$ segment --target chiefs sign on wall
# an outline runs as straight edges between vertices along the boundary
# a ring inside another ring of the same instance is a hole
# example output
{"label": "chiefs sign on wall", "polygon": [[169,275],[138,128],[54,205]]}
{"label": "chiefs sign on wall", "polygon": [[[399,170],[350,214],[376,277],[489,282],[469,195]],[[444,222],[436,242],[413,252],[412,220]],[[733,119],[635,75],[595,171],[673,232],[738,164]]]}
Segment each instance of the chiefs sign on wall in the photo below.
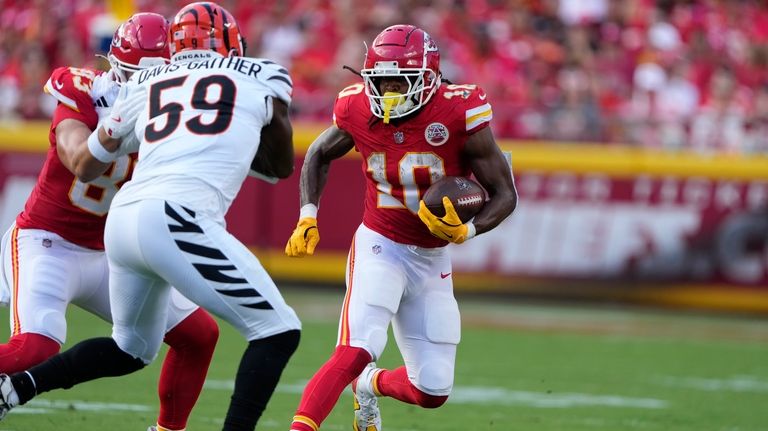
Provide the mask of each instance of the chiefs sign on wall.
{"label": "chiefs sign on wall", "polygon": [[520,201],[517,211],[491,235],[483,235],[452,251],[456,270],[472,272],[491,271],[505,274],[555,278],[581,278],[721,282],[768,288],[768,181],[761,179],[724,179],[697,177],[635,175],[616,177],[600,173],[536,172],[520,167],[516,175]]}

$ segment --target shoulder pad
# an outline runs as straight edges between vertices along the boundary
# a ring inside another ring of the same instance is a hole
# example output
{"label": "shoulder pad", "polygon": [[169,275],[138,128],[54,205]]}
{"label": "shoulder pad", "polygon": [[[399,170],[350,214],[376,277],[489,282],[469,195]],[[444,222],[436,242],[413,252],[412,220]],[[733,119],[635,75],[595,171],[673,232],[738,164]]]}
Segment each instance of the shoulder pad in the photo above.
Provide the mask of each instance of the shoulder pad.
{"label": "shoulder pad", "polygon": [[291,103],[293,88],[293,82],[287,69],[271,60],[260,58],[251,58],[251,60],[257,62],[261,67],[260,78],[262,82],[275,92],[276,97],[289,104]]}
{"label": "shoulder pad", "polygon": [[492,109],[490,104],[487,99],[487,95],[483,89],[477,85],[467,84],[463,85],[449,84],[444,86],[438,97],[443,97],[457,103],[465,113],[466,131],[469,132],[477,130],[491,121],[492,117]]}
{"label": "shoulder pad", "polygon": [[364,94],[364,87],[363,83],[355,83],[341,90],[338,94],[333,106],[333,117],[334,123],[340,128],[344,129],[349,115],[357,109],[363,110],[363,112],[370,112],[370,108],[362,104],[359,100],[359,95]]}
{"label": "shoulder pad", "polygon": [[54,70],[44,87],[44,91],[54,97],[57,101],[74,110],[80,112],[93,106],[91,95],[91,91],[93,80],[98,74],[96,71],[89,69],[69,67],[61,67]]}

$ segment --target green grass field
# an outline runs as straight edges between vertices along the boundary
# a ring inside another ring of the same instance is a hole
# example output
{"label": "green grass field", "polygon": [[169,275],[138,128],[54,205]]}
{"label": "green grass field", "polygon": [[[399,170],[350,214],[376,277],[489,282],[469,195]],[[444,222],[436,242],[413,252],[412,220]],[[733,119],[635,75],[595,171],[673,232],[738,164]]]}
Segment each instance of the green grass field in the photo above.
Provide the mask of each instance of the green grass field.
{"label": "green grass field", "polygon": [[[700,315],[675,311],[657,311],[578,306],[523,305],[508,301],[460,298],[463,316],[463,338],[459,350],[454,395],[440,410],[423,410],[386,399],[380,401],[386,431],[430,431],[519,430],[532,431],[629,430],[656,431],[680,430],[745,431],[768,430],[768,319]],[[157,408],[155,389],[160,360],[132,376],[86,383],[72,390],[50,392],[11,412],[0,425],[0,431],[143,431],[155,420]],[[336,334],[336,320],[343,291],[285,290],[285,296],[304,320],[302,346],[293,358],[258,429],[287,431],[304,383],[332,351]],[[188,426],[188,431],[219,431],[231,391],[232,379],[245,342],[231,328],[222,323],[222,334],[204,391]],[[110,327],[74,308],[69,315],[69,344],[92,335],[109,335]],[[351,394],[345,393],[321,430],[351,430]],[[380,363],[389,367],[399,363],[399,354],[392,338]],[[0,315],[7,322],[7,307]],[[1,336],[7,338],[7,323]]]}

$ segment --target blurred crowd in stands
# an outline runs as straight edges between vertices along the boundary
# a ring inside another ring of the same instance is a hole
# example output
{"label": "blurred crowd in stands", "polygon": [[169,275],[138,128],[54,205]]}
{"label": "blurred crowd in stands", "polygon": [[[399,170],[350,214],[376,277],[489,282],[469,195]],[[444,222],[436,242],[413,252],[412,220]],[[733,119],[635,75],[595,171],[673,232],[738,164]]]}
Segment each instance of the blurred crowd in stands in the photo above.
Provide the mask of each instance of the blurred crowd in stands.
{"label": "blurred crowd in stands", "polygon": [[[336,92],[358,78],[341,66],[361,67],[365,46],[386,25],[409,22],[427,30],[439,44],[443,76],[457,84],[476,83],[485,89],[494,108],[494,130],[499,138],[624,143],[647,147],[733,153],[768,153],[768,2],[759,0],[260,0],[220,0],[236,16],[248,43],[248,55],[273,58],[289,68],[295,81],[294,118],[328,123]],[[64,0],[0,0],[0,121],[48,118],[54,101],[41,90],[52,68],[65,65],[98,65],[93,53],[105,53],[117,22],[108,6],[126,1]],[[186,0],[133,0],[134,11],[154,11],[170,17]]]}

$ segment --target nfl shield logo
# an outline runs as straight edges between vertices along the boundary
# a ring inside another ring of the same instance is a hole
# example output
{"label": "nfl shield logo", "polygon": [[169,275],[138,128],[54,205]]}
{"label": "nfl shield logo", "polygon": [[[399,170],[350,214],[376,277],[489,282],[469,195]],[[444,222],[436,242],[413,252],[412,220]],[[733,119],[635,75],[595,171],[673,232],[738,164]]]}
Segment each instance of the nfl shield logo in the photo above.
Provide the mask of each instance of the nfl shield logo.
{"label": "nfl shield logo", "polygon": [[401,131],[398,131],[394,132],[394,142],[397,144],[402,144],[404,141],[404,133]]}
{"label": "nfl shield logo", "polygon": [[372,246],[372,250],[373,254],[377,255],[381,253],[382,249],[381,245],[377,245],[379,244]]}

